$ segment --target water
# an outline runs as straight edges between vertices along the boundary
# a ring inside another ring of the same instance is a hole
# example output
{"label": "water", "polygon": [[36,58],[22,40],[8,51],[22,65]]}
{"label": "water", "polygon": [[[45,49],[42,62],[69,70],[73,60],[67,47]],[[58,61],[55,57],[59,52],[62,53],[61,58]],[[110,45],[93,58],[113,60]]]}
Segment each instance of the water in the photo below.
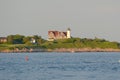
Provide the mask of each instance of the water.
{"label": "water", "polygon": [[[83,53],[10,53],[4,54],[6,53],[0,53],[0,80],[120,80],[120,53],[115,52],[117,53],[110,52],[112,53],[106,52],[86,52]],[[26,56],[28,56],[28,60],[26,60]]]}

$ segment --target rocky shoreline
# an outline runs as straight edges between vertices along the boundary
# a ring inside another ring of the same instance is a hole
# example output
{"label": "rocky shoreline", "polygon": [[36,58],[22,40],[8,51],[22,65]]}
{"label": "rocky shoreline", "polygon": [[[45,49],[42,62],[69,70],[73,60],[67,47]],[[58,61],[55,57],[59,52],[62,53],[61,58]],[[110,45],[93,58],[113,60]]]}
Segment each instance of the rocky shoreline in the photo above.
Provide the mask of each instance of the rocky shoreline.
{"label": "rocky shoreline", "polygon": [[81,48],[77,49],[79,48],[75,48],[67,49],[62,48],[60,49],[55,49],[54,52],[120,52],[120,49],[116,49],[108,48],[104,49],[98,48],[93,49],[89,48]]}
{"label": "rocky shoreline", "polygon": [[91,49],[93,48],[67,48],[69,49],[64,48],[50,49],[31,49],[33,48],[28,49],[24,48],[20,50],[17,48],[14,50],[8,50],[8,49],[0,51],[0,53],[23,53],[27,52],[25,53],[39,52],[72,52],[70,53],[79,52],[120,52],[120,49],[116,49],[108,48],[104,49],[98,48]]}

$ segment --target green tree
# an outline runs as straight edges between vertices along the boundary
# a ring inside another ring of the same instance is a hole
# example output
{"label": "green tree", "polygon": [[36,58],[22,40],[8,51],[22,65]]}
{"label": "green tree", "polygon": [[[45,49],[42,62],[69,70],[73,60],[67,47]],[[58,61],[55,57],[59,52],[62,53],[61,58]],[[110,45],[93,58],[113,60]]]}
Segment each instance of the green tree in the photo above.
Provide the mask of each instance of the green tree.
{"label": "green tree", "polygon": [[9,35],[8,37],[7,35],[7,41],[9,44],[13,44],[14,36],[13,35]]}
{"label": "green tree", "polygon": [[23,42],[24,44],[29,43],[30,43],[31,38],[32,37],[28,36],[23,38]]}
{"label": "green tree", "polygon": [[7,36],[8,43],[11,44],[23,44],[23,40],[24,36],[22,35],[16,34],[18,35],[11,35]]}
{"label": "green tree", "polygon": [[14,35],[14,44],[23,44],[23,40],[24,36],[22,35],[16,34],[18,35]]}
{"label": "green tree", "polygon": [[36,41],[36,43],[40,45],[44,43],[46,40],[44,40],[41,36],[35,35],[33,37]]}

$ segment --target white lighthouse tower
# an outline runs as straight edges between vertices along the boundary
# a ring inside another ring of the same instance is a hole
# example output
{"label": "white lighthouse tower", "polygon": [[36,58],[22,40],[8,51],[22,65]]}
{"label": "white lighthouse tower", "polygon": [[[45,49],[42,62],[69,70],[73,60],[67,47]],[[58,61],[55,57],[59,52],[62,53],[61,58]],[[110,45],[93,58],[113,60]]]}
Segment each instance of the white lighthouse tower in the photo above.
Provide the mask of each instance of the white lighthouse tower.
{"label": "white lighthouse tower", "polygon": [[69,27],[67,30],[67,38],[71,38],[71,29]]}

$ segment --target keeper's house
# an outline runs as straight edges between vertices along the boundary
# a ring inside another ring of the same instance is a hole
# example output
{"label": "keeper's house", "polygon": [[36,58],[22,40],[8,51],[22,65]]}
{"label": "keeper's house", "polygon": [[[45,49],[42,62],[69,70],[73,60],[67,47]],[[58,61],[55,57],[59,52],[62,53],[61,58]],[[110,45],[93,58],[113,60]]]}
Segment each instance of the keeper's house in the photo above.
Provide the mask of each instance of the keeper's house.
{"label": "keeper's house", "polygon": [[48,39],[49,41],[53,41],[57,39],[64,39],[71,38],[71,31],[69,27],[67,30],[67,32],[55,31],[48,31]]}

